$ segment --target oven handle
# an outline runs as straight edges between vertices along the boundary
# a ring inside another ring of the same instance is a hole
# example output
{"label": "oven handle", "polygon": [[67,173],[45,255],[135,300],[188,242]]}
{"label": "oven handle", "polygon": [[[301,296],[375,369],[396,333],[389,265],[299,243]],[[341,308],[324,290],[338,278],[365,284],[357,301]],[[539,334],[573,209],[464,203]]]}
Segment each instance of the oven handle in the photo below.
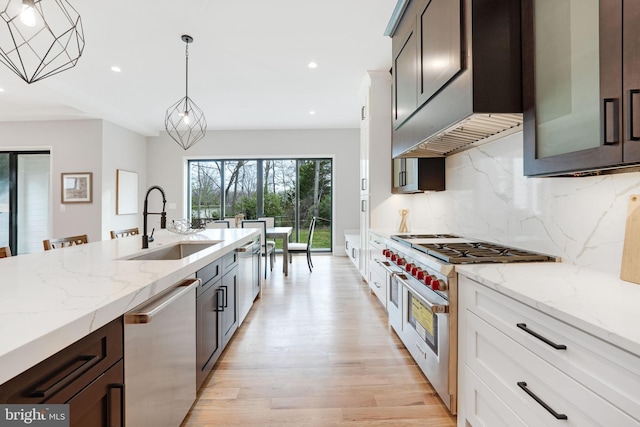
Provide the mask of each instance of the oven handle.
{"label": "oven handle", "polygon": [[[412,295],[425,304],[430,311],[435,314],[447,314],[449,311],[449,306],[432,302],[427,299],[418,293],[414,291]],[[407,276],[403,273],[391,272],[392,278],[394,277],[405,286],[411,290],[414,288],[406,282]]]}

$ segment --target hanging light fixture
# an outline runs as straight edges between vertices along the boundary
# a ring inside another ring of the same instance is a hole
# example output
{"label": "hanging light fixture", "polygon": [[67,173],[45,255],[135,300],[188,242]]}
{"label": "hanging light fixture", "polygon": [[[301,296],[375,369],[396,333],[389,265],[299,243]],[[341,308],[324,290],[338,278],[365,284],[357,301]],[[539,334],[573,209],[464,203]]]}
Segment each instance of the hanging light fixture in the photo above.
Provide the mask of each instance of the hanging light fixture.
{"label": "hanging light fixture", "polygon": [[181,39],[186,43],[185,55],[186,69],[186,82],[185,97],[181,99],[166,110],[165,126],[168,133],[184,150],[188,149],[205,136],[207,125],[206,120],[202,111],[188,96],[188,51],[189,43],[193,43],[193,38],[188,35],[182,35]]}
{"label": "hanging light fixture", "polygon": [[77,11],[65,0],[7,0],[3,8],[0,4],[0,61],[29,84],[66,70],[75,66],[83,52],[85,42],[81,18]]}

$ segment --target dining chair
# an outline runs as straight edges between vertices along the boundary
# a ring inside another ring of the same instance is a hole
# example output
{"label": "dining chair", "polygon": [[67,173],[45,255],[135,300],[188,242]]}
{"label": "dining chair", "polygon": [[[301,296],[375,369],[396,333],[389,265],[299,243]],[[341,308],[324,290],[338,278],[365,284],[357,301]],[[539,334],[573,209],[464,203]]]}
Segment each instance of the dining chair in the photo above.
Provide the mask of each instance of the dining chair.
{"label": "dining chair", "polygon": [[130,236],[139,235],[139,230],[136,226],[135,228],[124,229],[120,230],[112,230],[110,231],[111,239],[126,237]]}
{"label": "dining chair", "polygon": [[206,228],[209,229],[213,229],[230,228],[230,221],[228,220],[216,220],[209,222],[206,224]]}
{"label": "dining chair", "polygon": [[311,273],[312,272],[313,264],[311,258],[311,250],[313,238],[316,222],[316,217],[312,217],[309,229],[307,243],[288,243],[289,262],[292,263],[292,254],[297,253],[306,253],[307,263]]}
{"label": "dining chair", "polygon": [[[273,217],[259,217],[258,220],[265,220],[267,229],[270,228],[274,228],[275,226],[275,218]],[[270,244],[274,246],[274,249],[276,244],[275,240],[267,240],[267,244]],[[273,263],[275,264],[275,255]]]}
{"label": "dining chair", "polygon": [[261,234],[261,248],[262,246],[261,254],[265,259],[265,270],[264,274],[266,280],[267,276],[267,264],[266,259],[269,255],[270,263],[270,269],[273,270],[274,261],[275,255],[275,245],[271,245],[267,243],[266,236],[266,222],[262,220],[244,220],[240,223],[242,228],[255,228],[260,230]]}
{"label": "dining chair", "polygon": [[81,235],[55,239],[49,239],[43,240],[44,251],[55,249],[88,243],[87,234]]}
{"label": "dining chair", "polygon": [[4,246],[6,247],[0,247],[0,258],[12,257],[11,251],[9,246]]}

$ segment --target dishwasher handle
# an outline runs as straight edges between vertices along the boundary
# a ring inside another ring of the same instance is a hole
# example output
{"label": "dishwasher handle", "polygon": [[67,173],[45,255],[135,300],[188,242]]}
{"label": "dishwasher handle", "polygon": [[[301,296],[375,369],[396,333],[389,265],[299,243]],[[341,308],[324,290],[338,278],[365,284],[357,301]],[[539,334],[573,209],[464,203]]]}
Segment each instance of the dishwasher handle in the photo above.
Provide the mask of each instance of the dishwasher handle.
{"label": "dishwasher handle", "polygon": [[124,318],[125,324],[145,324],[149,323],[160,313],[172,303],[193,288],[199,286],[202,282],[200,278],[193,279],[188,279],[182,282],[161,297],[146,305],[139,310],[140,311],[125,313]]}

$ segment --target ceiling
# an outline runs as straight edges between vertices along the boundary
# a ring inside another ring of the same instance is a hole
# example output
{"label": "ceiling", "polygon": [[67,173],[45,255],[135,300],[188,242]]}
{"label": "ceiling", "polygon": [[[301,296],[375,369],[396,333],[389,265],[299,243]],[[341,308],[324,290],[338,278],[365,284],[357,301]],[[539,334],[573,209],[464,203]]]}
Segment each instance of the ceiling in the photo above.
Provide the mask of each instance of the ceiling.
{"label": "ceiling", "polygon": [[[383,34],[395,6],[396,0],[226,0],[108,0],[68,0],[81,16],[86,40],[85,50],[76,67],[30,85],[22,80],[0,63],[0,121],[51,120],[101,118],[146,136],[154,136],[163,130],[166,109],[185,95],[185,44],[181,39],[182,34],[192,35],[194,41],[189,47],[189,96],[203,110],[210,130],[355,128],[359,126],[360,102],[358,92],[366,70],[388,70],[391,65],[391,40]],[[122,73],[111,72],[111,66],[120,66]],[[319,66],[313,70],[307,66],[313,60]]]}

